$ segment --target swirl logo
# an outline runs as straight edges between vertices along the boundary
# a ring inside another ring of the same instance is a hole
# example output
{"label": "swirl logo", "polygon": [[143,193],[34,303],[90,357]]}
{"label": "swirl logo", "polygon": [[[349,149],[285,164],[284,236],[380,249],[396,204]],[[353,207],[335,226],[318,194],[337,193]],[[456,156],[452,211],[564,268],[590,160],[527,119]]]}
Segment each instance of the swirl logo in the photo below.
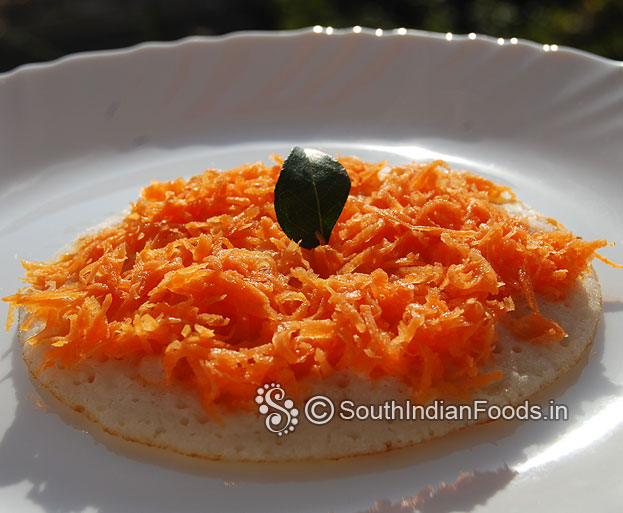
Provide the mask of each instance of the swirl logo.
{"label": "swirl logo", "polygon": [[299,412],[294,406],[294,402],[290,399],[285,399],[285,392],[279,384],[271,383],[257,389],[257,394],[254,401],[259,405],[258,410],[261,415],[266,415],[265,425],[268,430],[280,436],[286,435],[294,430],[299,421],[298,416]]}

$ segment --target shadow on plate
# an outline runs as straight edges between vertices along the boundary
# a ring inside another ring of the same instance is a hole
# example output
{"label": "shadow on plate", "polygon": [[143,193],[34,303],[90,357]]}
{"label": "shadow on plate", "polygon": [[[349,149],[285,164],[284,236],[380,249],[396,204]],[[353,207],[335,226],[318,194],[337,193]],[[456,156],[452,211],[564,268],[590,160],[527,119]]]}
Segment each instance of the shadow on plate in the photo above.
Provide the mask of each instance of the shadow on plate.
{"label": "shadow on plate", "polygon": [[436,487],[428,486],[411,497],[401,499],[394,503],[388,500],[377,501],[373,507],[359,513],[411,513],[415,511],[423,513],[445,513],[456,511],[469,511],[478,505],[486,502],[488,498],[507,485],[518,474],[505,465],[495,470],[482,472],[478,471],[461,473],[455,482],[450,484],[443,482]]}

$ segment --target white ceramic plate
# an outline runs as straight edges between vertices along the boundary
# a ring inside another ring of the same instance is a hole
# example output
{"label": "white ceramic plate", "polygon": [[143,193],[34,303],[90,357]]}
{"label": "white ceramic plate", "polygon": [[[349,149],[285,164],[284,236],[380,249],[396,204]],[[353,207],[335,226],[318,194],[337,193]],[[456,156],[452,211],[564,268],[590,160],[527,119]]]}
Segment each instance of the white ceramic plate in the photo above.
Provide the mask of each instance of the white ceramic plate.
{"label": "white ceramic plate", "polygon": [[[332,35],[305,30],[291,33],[257,33],[207,39],[194,38],[171,44],[149,44],[122,51],[75,55],[52,64],[28,66],[0,78],[0,296],[11,294],[19,287],[20,259],[46,259],[80,232],[126,206],[150,180],[193,175],[209,167],[224,168],[286,152],[296,143],[396,163],[438,156],[512,186],[520,198],[589,239],[606,238],[619,246],[602,251],[612,260],[623,263],[623,209],[621,205],[623,149],[623,68],[620,63],[563,48],[552,51],[530,43],[466,37],[419,33],[335,31]],[[0,510],[16,512],[128,512],[192,511],[315,512],[412,511],[399,500],[443,481],[453,483],[462,472],[478,471],[477,477],[437,496],[423,511],[614,511],[623,501],[623,343],[623,272],[596,262],[606,302],[590,360],[543,396],[569,406],[568,422],[502,422],[470,429],[435,442],[404,451],[346,461],[299,465],[248,465],[212,464],[193,470],[155,464],[146,457],[121,453],[68,426],[59,417],[36,410],[14,330],[0,336]]]}

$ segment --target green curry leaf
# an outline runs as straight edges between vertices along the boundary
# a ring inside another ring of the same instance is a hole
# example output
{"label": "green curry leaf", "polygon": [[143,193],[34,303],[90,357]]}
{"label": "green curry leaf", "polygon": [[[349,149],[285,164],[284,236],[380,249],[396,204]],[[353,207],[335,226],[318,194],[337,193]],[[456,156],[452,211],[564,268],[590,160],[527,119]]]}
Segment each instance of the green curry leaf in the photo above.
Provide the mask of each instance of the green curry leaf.
{"label": "green curry leaf", "polygon": [[297,147],[293,148],[290,154],[283,164],[281,172],[274,191],[274,204],[278,222],[286,235],[306,249],[311,249],[321,244],[327,244],[333,229],[345,205],[351,186],[350,178],[343,166],[330,156],[314,149]]}

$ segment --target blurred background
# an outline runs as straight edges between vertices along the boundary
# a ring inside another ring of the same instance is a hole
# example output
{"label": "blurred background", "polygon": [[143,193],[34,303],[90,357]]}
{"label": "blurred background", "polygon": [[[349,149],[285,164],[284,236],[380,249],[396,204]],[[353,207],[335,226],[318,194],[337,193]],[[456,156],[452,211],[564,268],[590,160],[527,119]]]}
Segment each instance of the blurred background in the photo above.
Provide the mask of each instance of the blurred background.
{"label": "blurred background", "polygon": [[403,27],[442,32],[464,33],[475,32],[503,38],[517,37],[544,43],[572,46],[613,59],[623,60],[623,0],[386,0],[382,2],[362,0],[267,0],[261,1],[243,0],[0,0],[0,73],[25,63],[51,60],[66,54],[81,51],[119,48],[150,40],[169,41],[192,35],[214,35],[241,30],[275,30],[292,29],[317,25],[339,27],[362,26],[387,29]]}

